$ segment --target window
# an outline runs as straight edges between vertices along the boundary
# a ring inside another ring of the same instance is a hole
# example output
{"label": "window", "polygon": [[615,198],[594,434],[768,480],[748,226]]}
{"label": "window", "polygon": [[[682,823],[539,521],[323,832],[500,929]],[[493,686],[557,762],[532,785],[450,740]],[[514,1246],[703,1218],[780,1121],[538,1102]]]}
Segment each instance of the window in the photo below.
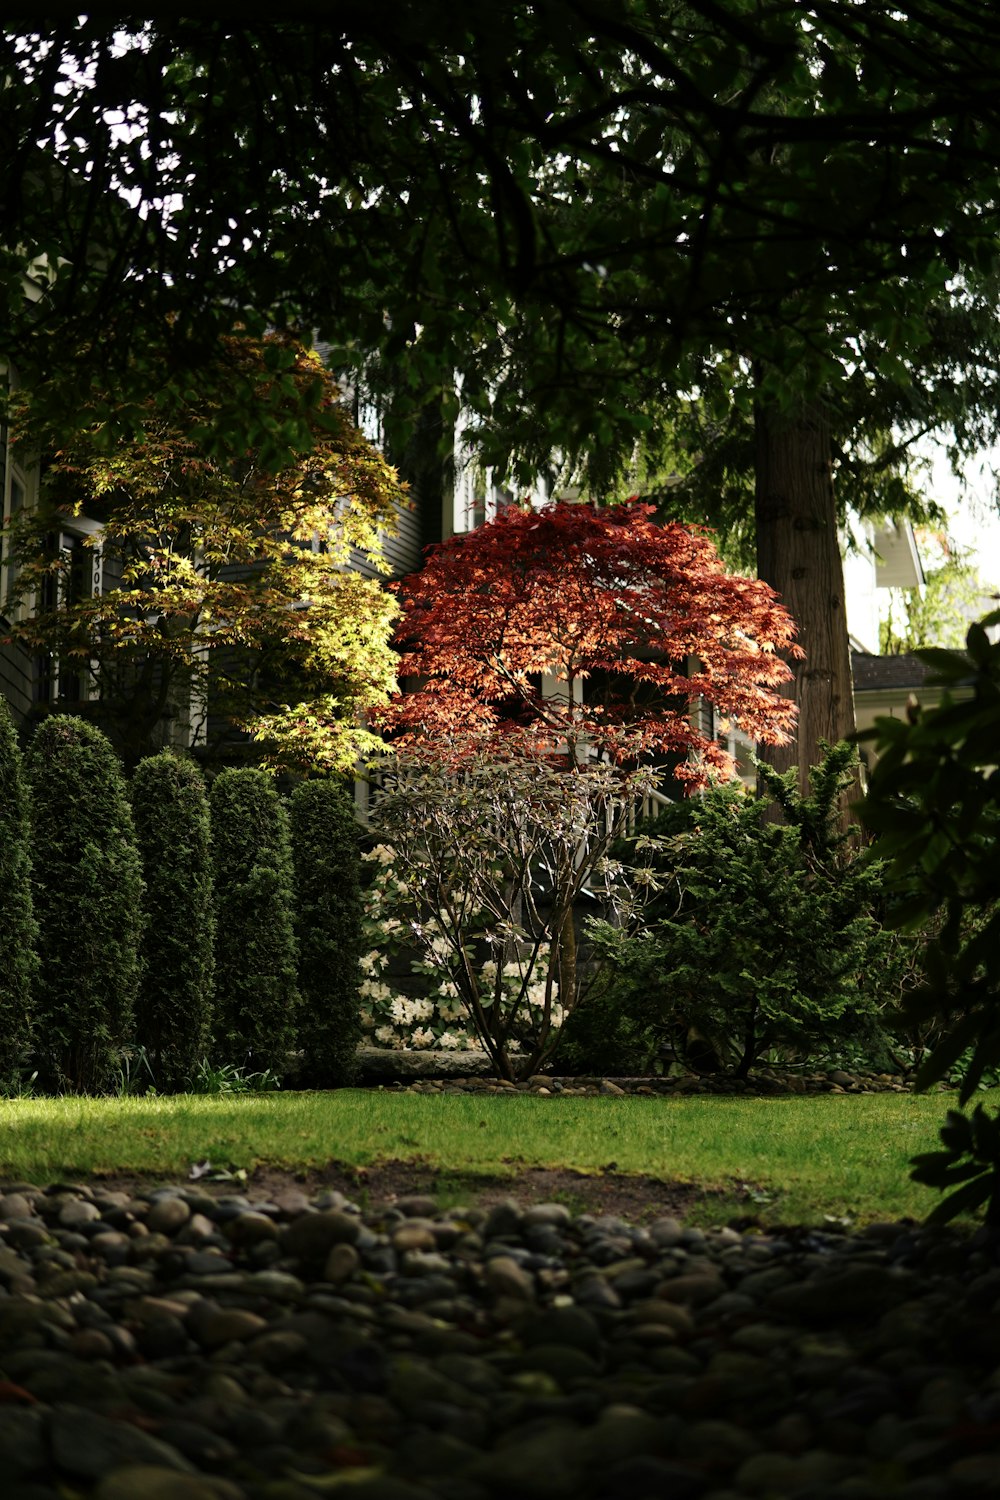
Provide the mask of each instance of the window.
{"label": "window", "polygon": [[[59,569],[47,577],[41,591],[39,605],[42,610],[49,611],[76,603],[101,592],[102,555],[100,547],[88,543],[87,537],[100,531],[99,524],[80,518],[79,528],[50,533],[47,542],[51,556],[58,557]],[[61,665],[58,658],[50,653],[41,653],[34,658],[33,699],[38,704],[77,703],[89,696],[86,676],[78,666]]]}
{"label": "window", "polygon": [[[26,497],[26,484],[24,476],[19,468],[11,462],[7,464],[7,481],[4,487],[2,514],[3,528],[7,527],[24,508]],[[10,540],[5,531],[0,533],[0,604],[6,604],[12,592],[13,580]]]}
{"label": "window", "polygon": [[755,743],[745,734],[735,727],[717,737],[720,744],[732,757],[735,763],[736,774],[746,787],[753,792],[756,788],[757,774],[753,758],[755,751]]}

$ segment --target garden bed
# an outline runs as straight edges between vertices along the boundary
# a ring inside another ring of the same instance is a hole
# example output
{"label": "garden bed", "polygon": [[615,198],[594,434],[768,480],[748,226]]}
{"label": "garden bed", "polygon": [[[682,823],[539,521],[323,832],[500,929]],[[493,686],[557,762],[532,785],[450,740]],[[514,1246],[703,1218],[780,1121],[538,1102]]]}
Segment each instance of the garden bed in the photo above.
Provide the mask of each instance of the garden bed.
{"label": "garden bed", "polygon": [[910,1092],[913,1082],[905,1075],[839,1069],[791,1070],[761,1069],[745,1080],[722,1074],[704,1075],[688,1072],[670,1076],[656,1075],[621,1076],[538,1074],[516,1084],[496,1079],[488,1058],[483,1052],[364,1048],[359,1051],[360,1085],[368,1087],[390,1086],[420,1092],[492,1092],[512,1090],[543,1096],[567,1096],[631,1094],[654,1096],[710,1094],[761,1096],[854,1093]]}

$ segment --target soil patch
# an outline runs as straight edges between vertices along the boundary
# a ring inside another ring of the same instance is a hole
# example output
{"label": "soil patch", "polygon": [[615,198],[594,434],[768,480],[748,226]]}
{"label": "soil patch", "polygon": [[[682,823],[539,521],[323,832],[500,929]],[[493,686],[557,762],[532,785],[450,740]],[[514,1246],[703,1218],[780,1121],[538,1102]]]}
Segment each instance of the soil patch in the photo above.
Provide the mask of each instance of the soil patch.
{"label": "soil patch", "polygon": [[686,1218],[695,1204],[724,1199],[752,1207],[752,1188],[736,1182],[728,1192],[706,1190],[695,1185],[609,1171],[591,1174],[563,1168],[521,1167],[514,1176],[456,1173],[440,1169],[430,1162],[420,1159],[390,1160],[359,1168],[333,1161],[323,1169],[299,1172],[261,1165],[246,1176],[206,1177],[196,1179],[145,1178],[114,1173],[99,1178],[101,1186],[118,1188],[131,1193],[172,1184],[197,1187],[216,1197],[239,1192],[254,1200],[273,1201],[294,1190],[312,1197],[325,1189],[338,1191],[368,1210],[413,1195],[425,1195],[455,1203],[486,1207],[511,1198],[523,1204],[558,1201],[578,1212],[617,1216],[635,1223],[666,1216]]}

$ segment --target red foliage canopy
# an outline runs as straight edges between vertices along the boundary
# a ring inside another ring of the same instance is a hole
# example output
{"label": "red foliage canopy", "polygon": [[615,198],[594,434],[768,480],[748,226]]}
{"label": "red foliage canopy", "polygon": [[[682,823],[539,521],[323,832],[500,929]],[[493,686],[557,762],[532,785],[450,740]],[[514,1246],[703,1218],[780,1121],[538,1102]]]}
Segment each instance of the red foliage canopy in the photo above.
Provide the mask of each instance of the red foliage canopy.
{"label": "red foliage canopy", "polygon": [[476,530],[433,547],[423,570],[398,585],[405,611],[398,639],[403,652],[400,675],[418,680],[418,689],[395,697],[387,722],[408,746],[460,752],[501,735],[506,754],[519,745],[533,753],[568,754],[574,764],[582,761],[584,746],[607,752],[618,762],[656,753],[680,757],[680,779],[701,782],[708,767],[729,773],[729,758],[692,723],[691,704],[700,697],[756,740],[780,744],[793,729],[795,708],[778,690],[792,675],[779,653],[796,654],[794,623],[768,584],[727,573],[709,536],[676,523],[657,524],[650,506],[636,502],[614,507],[558,502],[537,511],[513,505]]}

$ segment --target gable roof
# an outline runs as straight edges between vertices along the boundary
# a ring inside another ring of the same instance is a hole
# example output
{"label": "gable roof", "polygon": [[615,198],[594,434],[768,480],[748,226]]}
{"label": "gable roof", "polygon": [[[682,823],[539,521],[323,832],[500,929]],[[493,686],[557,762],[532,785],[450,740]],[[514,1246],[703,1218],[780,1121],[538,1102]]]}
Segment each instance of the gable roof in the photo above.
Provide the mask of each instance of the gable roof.
{"label": "gable roof", "polygon": [[[935,667],[922,661],[914,653],[882,656],[852,651],[852,671],[855,693],[891,690],[913,691],[926,685],[935,676]],[[972,665],[970,660],[970,681],[972,676]]]}

